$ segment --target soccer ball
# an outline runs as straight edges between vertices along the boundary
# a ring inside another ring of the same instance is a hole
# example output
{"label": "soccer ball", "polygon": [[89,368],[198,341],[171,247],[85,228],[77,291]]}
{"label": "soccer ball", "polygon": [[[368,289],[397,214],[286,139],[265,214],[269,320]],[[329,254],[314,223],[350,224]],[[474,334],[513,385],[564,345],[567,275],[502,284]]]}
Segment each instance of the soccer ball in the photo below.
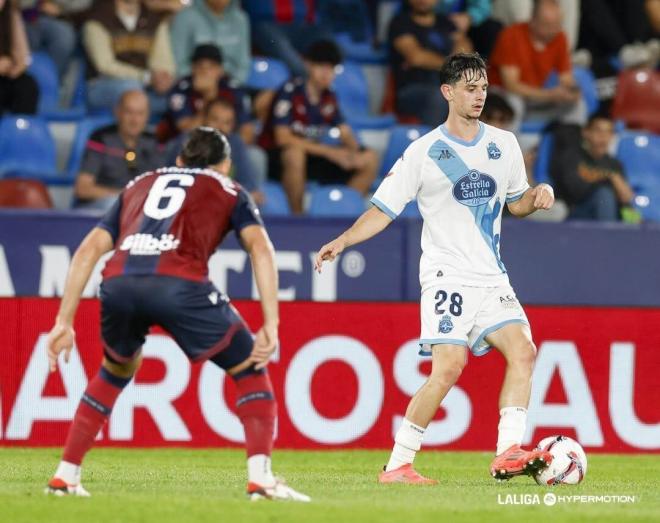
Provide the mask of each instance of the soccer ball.
{"label": "soccer ball", "polygon": [[551,486],[563,484],[578,484],[583,480],[587,470],[587,459],[584,451],[579,443],[569,437],[558,435],[545,438],[538,443],[536,449],[550,452],[553,456],[553,460],[551,464],[533,477],[539,485],[546,485]]}

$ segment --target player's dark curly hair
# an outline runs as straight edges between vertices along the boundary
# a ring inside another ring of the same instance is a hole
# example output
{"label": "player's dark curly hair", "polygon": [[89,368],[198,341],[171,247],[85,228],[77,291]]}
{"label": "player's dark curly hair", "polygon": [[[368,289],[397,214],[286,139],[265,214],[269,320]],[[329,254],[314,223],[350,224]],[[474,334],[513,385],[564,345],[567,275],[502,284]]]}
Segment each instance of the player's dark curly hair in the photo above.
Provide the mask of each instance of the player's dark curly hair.
{"label": "player's dark curly hair", "polygon": [[465,76],[466,81],[472,82],[486,77],[487,66],[483,58],[477,53],[459,53],[449,56],[443,65],[440,71],[441,81],[444,84],[454,85],[458,82]]}
{"label": "player's dark curly hair", "polygon": [[231,149],[228,141],[224,134],[216,129],[209,127],[198,127],[191,132],[189,137],[184,145],[180,156],[182,161],[186,167],[193,167],[203,168],[220,163],[226,159],[231,157]]}

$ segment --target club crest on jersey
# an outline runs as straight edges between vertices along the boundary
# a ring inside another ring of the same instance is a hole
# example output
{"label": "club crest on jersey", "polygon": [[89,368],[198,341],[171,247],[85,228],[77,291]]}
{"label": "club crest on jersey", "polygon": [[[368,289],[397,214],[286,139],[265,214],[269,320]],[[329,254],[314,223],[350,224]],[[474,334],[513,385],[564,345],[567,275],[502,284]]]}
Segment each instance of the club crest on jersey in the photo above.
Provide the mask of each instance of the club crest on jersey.
{"label": "club crest on jersey", "polygon": [[474,169],[463,176],[454,184],[453,193],[455,199],[460,203],[467,206],[474,207],[487,203],[497,193],[497,185],[493,177]]}
{"label": "club crest on jersey", "polygon": [[501,156],[501,151],[498,147],[494,142],[490,142],[487,147],[487,150],[489,159],[498,160]]}
{"label": "club crest on jersey", "polygon": [[450,316],[448,315],[444,315],[441,319],[439,323],[439,332],[445,334],[451,332],[454,326]]}

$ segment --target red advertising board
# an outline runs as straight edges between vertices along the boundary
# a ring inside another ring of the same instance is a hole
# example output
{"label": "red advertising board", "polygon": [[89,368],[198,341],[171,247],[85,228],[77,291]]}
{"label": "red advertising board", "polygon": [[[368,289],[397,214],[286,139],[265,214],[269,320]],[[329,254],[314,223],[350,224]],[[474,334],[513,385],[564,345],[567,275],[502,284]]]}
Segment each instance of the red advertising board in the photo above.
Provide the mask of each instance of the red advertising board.
{"label": "red advertising board", "polygon": [[[278,360],[269,366],[279,404],[277,446],[281,448],[388,448],[409,399],[429,371],[429,360],[417,355],[416,339],[419,327],[418,305],[410,303],[324,303],[294,302],[281,304],[281,350]],[[577,438],[588,450],[612,452],[660,452],[660,310],[640,309],[527,307],[539,352],[530,407],[527,440],[532,443],[544,436],[561,433]],[[67,427],[90,375],[95,373],[101,359],[98,301],[83,300],[76,323],[78,349],[57,373],[48,374],[44,342],[58,305],[57,299],[0,299],[0,336],[3,346],[0,368],[0,446],[62,445]],[[212,363],[191,366],[170,338],[155,330],[143,348],[145,362],[135,381],[123,393],[97,445],[134,446],[240,446],[244,434],[233,412],[234,387]],[[425,445],[435,448],[493,450],[498,419],[497,399],[504,369],[502,357],[494,351],[485,357],[471,358],[458,384],[450,393],[426,434]],[[237,306],[253,329],[259,326],[260,310],[256,302],[236,302]]]}

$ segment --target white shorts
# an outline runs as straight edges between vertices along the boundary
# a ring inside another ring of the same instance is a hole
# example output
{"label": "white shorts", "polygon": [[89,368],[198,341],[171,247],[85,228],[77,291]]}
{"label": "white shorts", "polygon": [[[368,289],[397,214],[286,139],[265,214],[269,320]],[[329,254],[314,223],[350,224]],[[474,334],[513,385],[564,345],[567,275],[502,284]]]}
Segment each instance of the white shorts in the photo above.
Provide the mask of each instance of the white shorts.
{"label": "white shorts", "polygon": [[445,284],[446,285],[432,287],[423,292],[421,299],[421,318],[420,355],[431,355],[431,345],[440,344],[451,344],[468,346],[475,356],[485,355],[492,348],[484,337],[509,323],[520,323],[529,325],[528,319],[511,286],[507,285],[487,288],[466,286],[458,284]]}

